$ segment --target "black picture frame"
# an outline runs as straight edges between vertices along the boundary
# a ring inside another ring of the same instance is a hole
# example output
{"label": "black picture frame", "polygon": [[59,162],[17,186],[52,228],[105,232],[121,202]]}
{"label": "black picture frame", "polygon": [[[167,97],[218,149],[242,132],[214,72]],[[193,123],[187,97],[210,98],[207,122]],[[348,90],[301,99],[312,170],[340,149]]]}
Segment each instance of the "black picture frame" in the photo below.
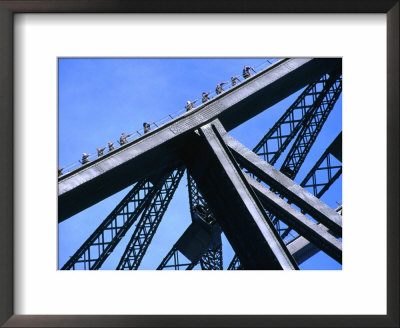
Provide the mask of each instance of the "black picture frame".
{"label": "black picture frame", "polygon": [[[0,158],[0,324],[6,327],[178,327],[349,327],[399,327],[399,154],[399,6],[399,0],[276,0],[270,1],[252,0],[196,1],[174,0],[92,0],[86,1],[78,0],[25,0],[0,0],[0,139],[3,145]],[[13,95],[13,18],[15,13],[385,13],[387,18],[387,315],[287,315],[241,315],[237,316],[223,315],[204,316],[172,315],[139,315],[108,315],[104,316],[92,315],[14,315],[13,304],[13,215],[14,197],[13,178],[14,171],[13,152]]]}

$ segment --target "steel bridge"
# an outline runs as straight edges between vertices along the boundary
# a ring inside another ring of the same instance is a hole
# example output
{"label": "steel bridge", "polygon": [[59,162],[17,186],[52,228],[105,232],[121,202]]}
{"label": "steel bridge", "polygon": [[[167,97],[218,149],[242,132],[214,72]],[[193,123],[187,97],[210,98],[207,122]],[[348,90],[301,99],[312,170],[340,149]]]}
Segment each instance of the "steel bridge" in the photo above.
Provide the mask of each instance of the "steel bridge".
{"label": "steel bridge", "polygon": [[[156,269],[190,270],[199,265],[202,270],[223,270],[221,233],[225,235],[236,254],[227,266],[229,270],[245,269],[252,270],[297,270],[300,264],[321,250],[337,262],[342,263],[342,224],[341,207],[333,210],[319,199],[342,174],[341,134],[332,137],[332,142],[300,183],[295,182],[295,178],[317,138],[341,93],[342,87],[341,58],[293,58],[280,60],[199,106],[109,153],[59,177],[58,222],[63,221],[129,186],[132,188],[120,202],[62,267],[63,270],[77,269],[98,270],[124,237],[129,240],[116,269],[121,270],[137,270],[140,265],[175,192],[186,170],[192,222],[170,250],[165,251],[165,257]],[[301,89],[300,95],[269,130],[252,151],[230,135],[230,131]],[[281,165],[277,167],[278,158],[289,150]],[[136,226],[131,236],[126,235],[135,222]]]}

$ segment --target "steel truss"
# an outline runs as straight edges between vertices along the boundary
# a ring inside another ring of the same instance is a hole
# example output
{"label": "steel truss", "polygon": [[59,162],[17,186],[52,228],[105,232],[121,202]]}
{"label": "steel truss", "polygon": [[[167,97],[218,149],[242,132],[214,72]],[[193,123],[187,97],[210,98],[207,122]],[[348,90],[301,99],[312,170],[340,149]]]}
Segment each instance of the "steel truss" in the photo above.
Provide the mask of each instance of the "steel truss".
{"label": "steel truss", "polygon": [[[294,179],[328,117],[340,95],[342,89],[341,76],[337,74],[325,75],[320,81],[324,80],[323,88],[313,104],[312,109],[303,117],[301,130],[290,150],[282,166],[280,171],[292,179]],[[267,210],[268,216],[275,226],[280,234],[282,239],[288,236],[292,229],[283,223]],[[272,134],[269,132],[254,149],[262,157],[269,158],[269,153],[266,151],[268,146],[268,140],[266,137],[275,135],[279,129],[275,127],[275,123]],[[334,174],[333,179],[329,179],[331,172],[337,167],[329,167],[330,161],[328,164],[328,181],[323,186],[325,192],[329,187],[341,174],[341,169]],[[315,172],[313,175],[313,170],[317,170],[324,160],[324,154],[315,165],[301,185],[303,188],[311,177],[316,179]],[[240,262],[236,255],[235,255],[230,264],[228,269],[234,270],[239,268]],[[292,134],[283,142],[279,138],[278,145],[287,148],[285,142],[291,137],[293,140],[295,130],[293,127]],[[278,147],[278,151],[274,152],[271,158],[272,164],[277,160],[282,151]],[[290,110],[290,108],[279,121],[284,121],[284,118]],[[316,184],[312,182],[310,186],[317,188]],[[323,192],[318,195],[314,193],[318,198],[322,196]],[[305,91],[311,87],[314,83],[308,87]],[[294,103],[299,103],[299,99]],[[328,156],[327,161],[331,160]],[[259,153],[262,148],[263,152]],[[304,93],[299,98],[303,97]],[[296,108],[292,105],[291,107]]]}
{"label": "steel truss", "polygon": [[[303,188],[310,190],[317,198],[320,198],[339,177],[342,173],[341,156],[341,133],[340,133],[317,161],[303,180],[300,184]],[[289,227],[283,230],[281,237],[284,238],[291,232],[291,228]],[[339,148],[340,150],[340,155],[337,154]],[[334,162],[336,165],[331,164]]]}
{"label": "steel truss", "polygon": [[325,151],[320,158],[315,164],[301,183],[301,186],[312,191],[312,192],[316,197],[320,198],[339,177],[342,173],[341,152],[339,157],[334,149],[341,148],[341,132],[332,143]]}
{"label": "steel truss", "polygon": [[[290,178],[294,180],[317,137],[340,95],[342,88],[340,73],[333,73],[327,79],[324,88],[319,96],[316,100],[315,105],[312,111],[308,113],[308,117],[300,131],[281,167],[280,171],[282,172]],[[269,218],[275,225],[282,238],[286,238],[292,229],[276,218],[272,213],[268,213]]]}
{"label": "steel truss", "polygon": [[157,185],[164,181],[163,177],[155,186],[147,179],[140,180],[107,217],[93,233],[64,265],[60,270],[75,270],[78,263],[85,270],[98,270],[104,262],[127,232],[138,217],[154,196],[157,190]]}
{"label": "steel truss", "polygon": [[117,270],[137,270],[151,242],[165,212],[173,196],[184,173],[184,168],[179,168],[170,175],[158,189],[154,197],[149,205],[144,211],[127,246],[121,259],[117,267]]}
{"label": "steel truss", "polygon": [[[300,184],[303,188],[308,189],[318,198],[320,198],[338,178],[341,174],[342,170],[342,165],[331,165],[332,162],[341,162],[341,132],[325,151]],[[235,255],[227,269],[230,270],[238,270],[242,269],[239,258]],[[285,238],[290,231],[288,228],[280,237]],[[286,245],[292,244],[293,240],[286,241]],[[321,172],[325,174],[318,175],[318,172]],[[313,255],[314,253],[309,252],[308,255]],[[341,215],[341,205],[339,211]]]}
{"label": "steel truss", "polygon": [[255,147],[253,151],[266,161],[272,165],[274,165],[280,156],[294,138],[301,127],[305,125],[313,112],[315,111],[321,101],[328,91],[327,84],[329,81],[329,75],[327,74],[308,86],[306,88],[295,101],[278,120],[274,125]]}
{"label": "steel truss", "polygon": [[310,117],[306,124],[303,126],[289,152],[284,162],[281,167],[281,172],[285,173],[289,178],[294,179],[316,139],[341,93],[342,89],[342,80],[340,75],[338,78],[337,74],[332,74],[329,79],[325,87],[326,92],[324,96],[317,99],[317,105],[314,111],[310,113]]}
{"label": "steel truss", "polygon": [[200,265],[202,270],[223,270],[223,263],[222,248],[222,244],[220,244],[220,246],[215,249],[210,248],[202,257],[200,261]]}
{"label": "steel truss", "polygon": [[[316,112],[321,105],[329,92],[334,79],[327,74],[308,86],[261,140],[253,150],[256,153],[266,161],[273,165],[291,142],[301,127],[306,125],[310,119],[312,114]],[[200,204],[209,210],[205,200],[198,191],[193,179],[188,178],[189,194],[190,205],[192,210],[193,203]],[[212,254],[212,249],[210,254],[204,258],[213,259],[218,254]],[[280,229],[280,221],[275,220],[275,225]],[[207,266],[202,264],[202,268]],[[204,259],[202,257],[201,264]],[[193,197],[193,202],[191,197]]]}

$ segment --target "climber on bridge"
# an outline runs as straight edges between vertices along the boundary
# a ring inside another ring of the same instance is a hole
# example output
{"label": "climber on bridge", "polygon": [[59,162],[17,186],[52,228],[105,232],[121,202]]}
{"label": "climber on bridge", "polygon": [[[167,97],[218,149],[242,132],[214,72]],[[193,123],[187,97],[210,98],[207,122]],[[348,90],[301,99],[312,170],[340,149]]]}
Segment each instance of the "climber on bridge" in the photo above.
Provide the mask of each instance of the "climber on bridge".
{"label": "climber on bridge", "polygon": [[235,81],[239,81],[240,83],[239,77],[240,75],[232,77],[231,76],[231,80],[232,86],[235,86],[237,82]]}
{"label": "climber on bridge", "polygon": [[102,148],[97,148],[97,151],[98,157],[102,156],[104,151],[106,147]]}
{"label": "climber on bridge", "polygon": [[108,146],[109,150],[108,148],[109,152],[114,150],[114,145],[113,147],[114,143],[110,141],[109,143],[108,141]]}
{"label": "climber on bridge", "polygon": [[202,103],[204,103],[208,101],[209,99],[209,97],[208,97],[211,93],[211,91],[207,92],[209,93],[203,92],[202,95]]}
{"label": "climber on bridge", "polygon": [[220,94],[224,91],[222,87],[223,85],[229,83],[227,82],[222,82],[218,84],[216,88],[216,94]]}
{"label": "climber on bridge", "polygon": [[63,172],[64,167],[62,168],[61,169],[59,165],[58,167],[58,176],[59,176],[63,175],[62,170]]}
{"label": "climber on bridge", "polygon": [[127,135],[124,133],[122,133],[120,139],[119,143],[120,143],[121,146],[127,143],[129,141],[125,140],[132,135],[132,133]]}
{"label": "climber on bridge", "polygon": [[149,123],[144,122],[143,124],[144,130],[145,135],[147,133],[151,130],[151,124],[154,124],[154,122],[149,124]]}
{"label": "climber on bridge", "polygon": [[194,108],[194,104],[196,103],[198,99],[195,99],[195,100],[191,102],[192,101],[187,101],[187,105],[185,107],[187,112],[188,111],[189,111],[193,109]]}
{"label": "climber on bridge", "polygon": [[245,65],[243,69],[243,76],[246,80],[251,75],[250,70],[252,70],[255,74],[256,72],[253,67],[247,66]]}
{"label": "climber on bridge", "polygon": [[83,165],[89,162],[88,156],[89,158],[90,154],[83,153],[82,155],[82,159],[81,161],[82,165]]}

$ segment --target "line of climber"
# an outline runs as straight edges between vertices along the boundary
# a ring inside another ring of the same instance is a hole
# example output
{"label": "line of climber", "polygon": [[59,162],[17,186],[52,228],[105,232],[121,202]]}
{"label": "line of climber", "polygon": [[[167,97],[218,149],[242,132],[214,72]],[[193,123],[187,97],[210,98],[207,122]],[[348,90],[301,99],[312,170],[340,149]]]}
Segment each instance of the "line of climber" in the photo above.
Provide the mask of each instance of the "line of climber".
{"label": "line of climber", "polygon": [[[246,79],[251,76],[251,69],[255,74],[256,72],[253,67],[244,65],[242,73],[243,78]],[[118,142],[121,146],[128,143],[127,138],[131,136],[134,133],[128,134],[122,133]],[[79,161],[80,165],[85,165],[90,161],[89,158],[92,155],[87,153],[82,153],[82,157]],[[215,93],[218,95],[225,91],[222,86],[229,83],[227,82],[220,82],[216,87]],[[186,110],[187,111],[193,110],[194,106],[198,99],[193,100],[195,101],[187,101]],[[203,92],[202,95],[202,103],[208,102],[211,91],[207,92],[209,93]],[[151,124],[154,124],[154,122],[149,124],[145,122],[143,124],[144,134],[148,133],[151,129]],[[231,85],[234,86],[239,82],[241,82],[239,79],[240,75],[231,77]],[[107,147],[97,148],[97,153],[98,157],[104,156],[104,151]],[[109,140],[108,145],[108,153],[114,151],[114,143]],[[63,171],[65,167],[61,168],[58,165],[58,176],[63,175]]]}
{"label": "line of climber", "polygon": [[[128,134],[122,133],[118,142],[121,146],[128,143],[127,138],[131,136],[133,133]],[[82,156],[81,160],[78,161],[83,165],[89,162],[89,158],[92,154],[83,153]],[[155,124],[153,123],[155,122],[151,123],[144,122],[143,124],[144,134],[148,133],[151,129],[151,124]],[[104,151],[107,147],[102,147],[104,148],[97,148],[97,153],[98,157],[100,157],[104,155]],[[114,147],[114,142],[109,141],[108,144],[108,148],[108,152],[112,152],[115,148]],[[63,174],[64,167],[62,168],[58,167],[58,176],[64,175]]]}
{"label": "line of climber", "polygon": [[[245,65],[243,69],[242,75],[244,79],[246,79],[251,76],[251,74],[250,70],[251,70],[255,73],[256,73],[255,69],[253,67]],[[215,91],[217,95],[218,95],[225,91],[222,86],[229,83],[230,82],[222,82],[218,84],[217,85]],[[192,101],[187,101],[187,103],[185,107],[187,112],[194,108],[194,104],[199,100],[197,99],[196,99]],[[211,91],[207,92],[202,92],[202,103],[204,103],[211,99],[208,97],[211,93]],[[231,85],[234,86],[240,81],[239,79],[240,75],[236,76],[231,77]]]}

